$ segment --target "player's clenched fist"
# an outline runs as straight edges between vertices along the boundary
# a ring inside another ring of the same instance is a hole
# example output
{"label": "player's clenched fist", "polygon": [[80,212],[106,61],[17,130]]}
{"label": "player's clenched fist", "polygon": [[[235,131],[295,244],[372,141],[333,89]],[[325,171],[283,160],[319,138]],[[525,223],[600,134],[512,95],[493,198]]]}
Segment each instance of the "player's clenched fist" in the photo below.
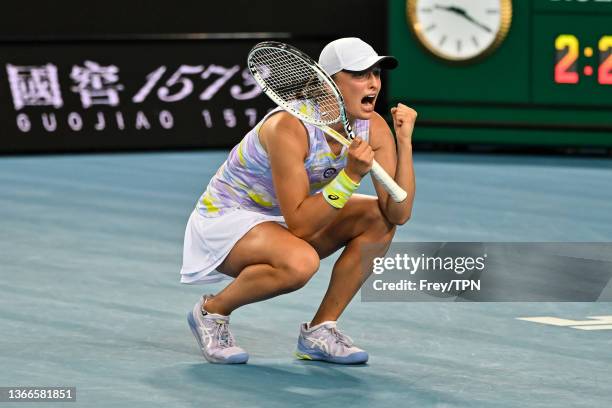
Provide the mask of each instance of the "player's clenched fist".
{"label": "player's clenched fist", "polygon": [[403,104],[399,103],[396,107],[391,108],[391,113],[393,118],[393,122],[395,133],[397,138],[406,141],[411,142],[411,138],[417,116],[417,112],[413,109]]}
{"label": "player's clenched fist", "polygon": [[350,178],[355,182],[360,182],[361,178],[370,171],[374,157],[374,152],[370,145],[361,138],[357,137],[353,141],[349,147],[348,153],[347,164],[345,171]]}

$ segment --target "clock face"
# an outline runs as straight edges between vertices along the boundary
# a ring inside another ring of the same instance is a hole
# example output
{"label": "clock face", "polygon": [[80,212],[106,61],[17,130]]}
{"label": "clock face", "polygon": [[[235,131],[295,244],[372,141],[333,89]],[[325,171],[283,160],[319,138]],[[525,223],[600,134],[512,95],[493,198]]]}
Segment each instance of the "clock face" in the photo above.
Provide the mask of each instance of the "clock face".
{"label": "clock face", "polygon": [[422,45],[438,57],[451,61],[468,61],[485,55],[491,52],[500,45],[506,35],[510,25],[512,11],[511,0],[407,0],[407,6],[408,16],[411,27]]}

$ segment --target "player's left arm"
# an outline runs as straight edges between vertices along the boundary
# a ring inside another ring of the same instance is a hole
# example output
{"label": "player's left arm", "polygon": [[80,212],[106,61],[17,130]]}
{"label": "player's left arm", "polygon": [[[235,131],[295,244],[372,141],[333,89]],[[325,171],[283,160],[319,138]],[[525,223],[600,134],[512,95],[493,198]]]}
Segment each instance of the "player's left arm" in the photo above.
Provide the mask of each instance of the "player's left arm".
{"label": "player's left arm", "polygon": [[370,121],[370,144],[375,153],[375,159],[390,175],[394,175],[395,182],[407,192],[407,198],[398,204],[391,198],[383,187],[372,177],[379,200],[379,205],[384,215],[392,224],[399,225],[406,223],[411,216],[415,193],[415,179],[412,154],[412,134],[417,115],[416,111],[403,104],[399,104],[391,109],[396,136],[395,141],[387,122],[376,112]]}

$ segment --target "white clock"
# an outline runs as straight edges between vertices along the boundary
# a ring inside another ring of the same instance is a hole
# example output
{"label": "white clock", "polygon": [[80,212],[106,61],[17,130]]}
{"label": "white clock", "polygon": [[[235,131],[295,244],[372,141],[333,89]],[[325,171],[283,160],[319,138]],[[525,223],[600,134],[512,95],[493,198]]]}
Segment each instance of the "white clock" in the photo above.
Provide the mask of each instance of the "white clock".
{"label": "white clock", "polygon": [[447,61],[463,62],[474,61],[484,57],[490,54],[501,45],[507,34],[510,27],[512,16],[512,0],[406,0],[408,23],[420,43],[432,54]]}

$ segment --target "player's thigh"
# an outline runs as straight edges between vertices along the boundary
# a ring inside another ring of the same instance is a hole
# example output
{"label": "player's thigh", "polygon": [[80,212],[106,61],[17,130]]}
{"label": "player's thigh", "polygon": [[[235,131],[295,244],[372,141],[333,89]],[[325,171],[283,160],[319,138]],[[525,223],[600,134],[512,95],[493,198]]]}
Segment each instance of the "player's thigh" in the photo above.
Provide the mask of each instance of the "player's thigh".
{"label": "player's thigh", "polygon": [[329,224],[324,228],[306,239],[315,249],[321,259],[330,255],[356,237],[366,235],[370,235],[373,240],[382,239],[391,239],[395,230],[395,226],[388,221],[379,208],[378,197],[359,194],[354,194],[339,212],[338,216]]}
{"label": "player's thigh", "polygon": [[279,269],[305,274],[314,273],[319,267],[319,258],[317,253],[310,244],[292,234],[284,227],[274,222],[265,222],[255,226],[250,230],[237,242],[223,262],[217,269],[221,272],[232,277],[237,277],[243,269],[250,265],[267,264]]}

